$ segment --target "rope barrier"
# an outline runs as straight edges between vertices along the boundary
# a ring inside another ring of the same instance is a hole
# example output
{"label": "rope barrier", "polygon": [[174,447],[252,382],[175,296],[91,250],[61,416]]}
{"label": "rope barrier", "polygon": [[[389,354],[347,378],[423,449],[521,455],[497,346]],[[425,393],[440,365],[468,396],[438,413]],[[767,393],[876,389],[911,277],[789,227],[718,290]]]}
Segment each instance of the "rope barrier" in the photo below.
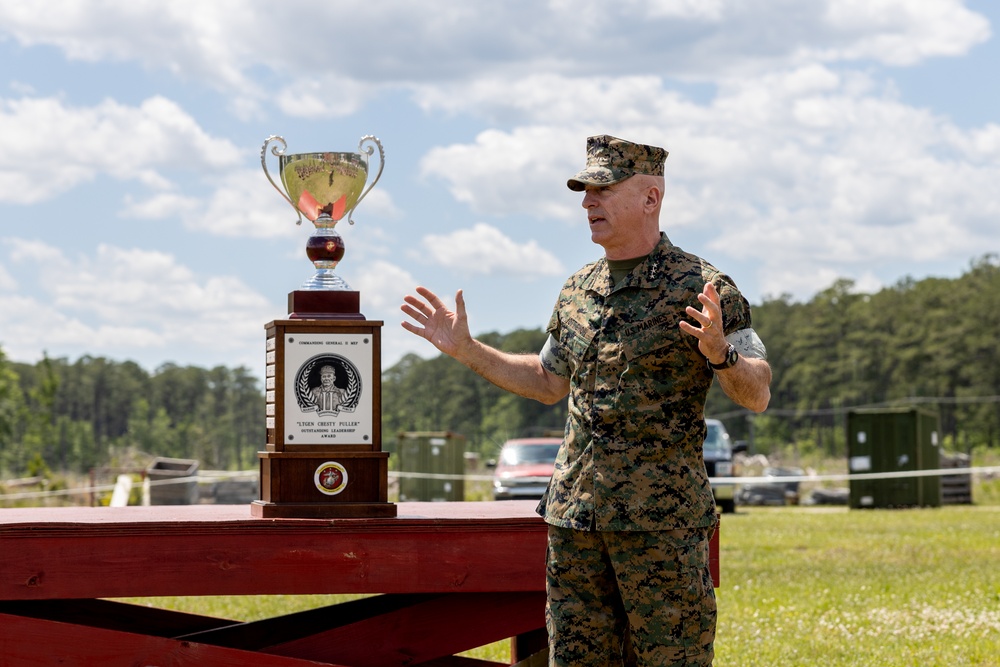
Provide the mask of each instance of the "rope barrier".
{"label": "rope barrier", "polygon": [[[913,477],[954,476],[1000,474],[1000,466],[981,466],[975,467],[946,468],[923,470],[870,473],[741,476],[735,477],[712,477],[708,480],[714,484],[759,484],[782,483],[893,479]],[[221,471],[171,479],[148,480],[149,487],[194,482],[201,484],[234,479],[257,479],[258,471],[227,472]],[[79,488],[17,493],[0,495],[0,501],[17,500],[79,495],[113,491],[115,484],[106,484]],[[469,481],[492,482],[494,475],[428,473],[408,471],[389,471],[389,477],[456,481],[460,480]]]}
{"label": "rope barrier", "polygon": [[[233,479],[256,479],[259,474],[257,470],[232,472],[221,471],[168,479],[152,480],[146,479],[143,483],[152,486],[163,486],[184,483],[209,483],[220,480]],[[114,490],[116,484],[103,484],[91,486],[46,491],[24,492],[9,494],[0,494],[0,501],[82,495],[93,493],[109,492]]]}
{"label": "rope barrier", "polygon": [[1000,466],[982,466],[980,467],[968,467],[874,473],[827,474],[819,475],[778,475],[727,477],[710,478],[713,483],[728,483],[747,484],[783,482],[808,482],[893,479],[915,477],[950,476],[977,474],[1000,473]]}

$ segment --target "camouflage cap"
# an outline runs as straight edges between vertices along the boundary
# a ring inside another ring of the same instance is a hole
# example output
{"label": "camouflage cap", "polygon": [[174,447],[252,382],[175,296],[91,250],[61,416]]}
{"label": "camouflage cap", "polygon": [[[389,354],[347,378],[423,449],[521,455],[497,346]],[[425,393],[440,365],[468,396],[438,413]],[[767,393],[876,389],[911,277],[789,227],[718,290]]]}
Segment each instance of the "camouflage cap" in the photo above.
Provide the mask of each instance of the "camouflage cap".
{"label": "camouflage cap", "polygon": [[636,174],[664,176],[664,162],[669,152],[658,147],[634,143],[608,135],[590,136],[587,140],[587,167],[568,180],[567,185],[572,191],[582,191],[589,185],[609,185],[626,179]]}

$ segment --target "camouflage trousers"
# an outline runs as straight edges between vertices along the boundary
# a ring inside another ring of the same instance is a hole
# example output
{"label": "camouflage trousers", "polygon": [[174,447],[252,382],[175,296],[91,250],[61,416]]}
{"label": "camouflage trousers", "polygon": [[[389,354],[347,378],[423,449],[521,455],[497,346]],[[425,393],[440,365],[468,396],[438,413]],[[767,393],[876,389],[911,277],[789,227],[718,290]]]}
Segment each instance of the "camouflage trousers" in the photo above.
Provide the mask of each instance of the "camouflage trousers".
{"label": "camouflage trousers", "polygon": [[713,528],[644,532],[581,531],[548,526],[546,623],[549,636],[549,667],[618,667],[709,666],[713,662],[717,607],[709,567],[709,542]]}

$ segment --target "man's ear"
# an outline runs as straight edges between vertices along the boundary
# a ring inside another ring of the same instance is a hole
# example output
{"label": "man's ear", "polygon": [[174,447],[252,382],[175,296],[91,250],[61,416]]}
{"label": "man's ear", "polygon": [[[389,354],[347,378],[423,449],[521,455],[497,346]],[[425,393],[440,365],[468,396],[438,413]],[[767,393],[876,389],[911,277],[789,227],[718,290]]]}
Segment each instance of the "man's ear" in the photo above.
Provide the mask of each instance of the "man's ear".
{"label": "man's ear", "polygon": [[651,186],[647,188],[647,197],[645,201],[645,206],[651,208],[659,206],[662,200],[662,190],[657,186]]}

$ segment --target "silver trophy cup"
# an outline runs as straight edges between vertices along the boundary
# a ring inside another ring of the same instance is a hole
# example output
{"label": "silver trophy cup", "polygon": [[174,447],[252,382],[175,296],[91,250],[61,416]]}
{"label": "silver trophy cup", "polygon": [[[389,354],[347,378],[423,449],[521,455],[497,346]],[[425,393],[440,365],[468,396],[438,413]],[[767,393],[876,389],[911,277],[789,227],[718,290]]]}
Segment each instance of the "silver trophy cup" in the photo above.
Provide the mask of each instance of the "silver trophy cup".
{"label": "silver trophy cup", "polygon": [[[283,198],[294,208],[298,216],[297,224],[301,224],[303,216],[313,223],[315,229],[307,242],[306,253],[316,271],[299,289],[307,291],[350,291],[350,286],[333,271],[345,253],[344,241],[334,227],[346,214],[349,224],[353,224],[353,211],[380,179],[384,165],[384,152],[381,142],[371,134],[361,138],[357,152],[325,152],[285,154],[287,144],[282,137],[275,135],[266,139],[261,150],[261,162],[267,179]],[[282,188],[277,184],[268,170],[267,155],[269,145],[271,154],[278,158],[278,173]],[[369,159],[377,147],[379,155],[378,169],[369,185]]]}

